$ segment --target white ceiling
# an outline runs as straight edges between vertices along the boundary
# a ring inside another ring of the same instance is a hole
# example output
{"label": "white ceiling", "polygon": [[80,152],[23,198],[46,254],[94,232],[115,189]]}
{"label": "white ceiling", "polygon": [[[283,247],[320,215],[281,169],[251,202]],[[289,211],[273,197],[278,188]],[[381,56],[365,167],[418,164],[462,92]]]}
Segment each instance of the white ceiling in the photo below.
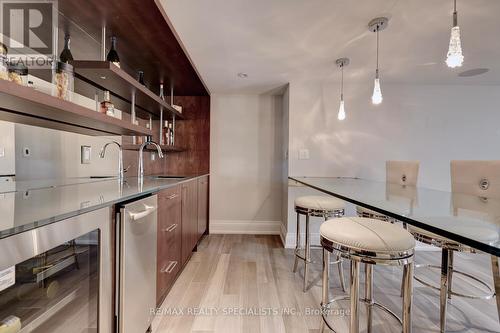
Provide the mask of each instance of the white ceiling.
{"label": "white ceiling", "polygon": [[[328,81],[336,81],[339,77],[334,61],[340,57],[348,57],[352,60],[345,73],[346,80],[356,81],[371,80],[374,74],[376,41],[374,33],[368,31],[367,24],[373,17],[386,16],[390,18],[389,27],[380,34],[380,55],[381,77],[385,83],[438,84],[500,84],[500,0],[458,0],[459,25],[462,31],[462,43],[465,60],[463,68],[449,69],[444,63],[449,41],[453,7],[453,0],[230,0],[159,0],[194,64],[212,93],[263,93],[297,78]],[[476,68],[490,68],[489,72],[480,76],[464,78],[456,76],[460,72]],[[236,75],[240,72],[248,73],[248,78],[242,79]]]}

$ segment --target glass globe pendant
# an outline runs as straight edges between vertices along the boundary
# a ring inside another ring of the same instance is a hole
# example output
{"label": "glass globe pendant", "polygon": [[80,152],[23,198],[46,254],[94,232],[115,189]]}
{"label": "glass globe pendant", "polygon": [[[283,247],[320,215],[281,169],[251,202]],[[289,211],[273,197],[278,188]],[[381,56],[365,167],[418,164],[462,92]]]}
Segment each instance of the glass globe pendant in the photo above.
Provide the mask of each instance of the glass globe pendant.
{"label": "glass globe pendant", "polygon": [[456,8],[456,0],[454,1],[453,24],[451,31],[449,46],[446,62],[447,66],[451,68],[461,67],[463,63],[464,59],[462,52],[461,42],[460,29],[458,25],[458,20],[457,16],[458,16]]}
{"label": "glass globe pendant", "polygon": [[388,18],[383,17],[373,19],[368,25],[369,30],[376,33],[377,42],[376,51],[376,70],[373,89],[372,100],[372,104],[377,105],[382,103],[383,99],[380,82],[379,73],[379,32],[386,28],[388,24]]}
{"label": "glass globe pendant", "polygon": [[337,66],[341,68],[341,85],[340,104],[338,114],[338,120],[343,121],[346,117],[346,115],[344,102],[343,89],[344,69],[344,67],[348,65],[349,63],[349,59],[347,58],[341,58],[336,60],[336,62]]}

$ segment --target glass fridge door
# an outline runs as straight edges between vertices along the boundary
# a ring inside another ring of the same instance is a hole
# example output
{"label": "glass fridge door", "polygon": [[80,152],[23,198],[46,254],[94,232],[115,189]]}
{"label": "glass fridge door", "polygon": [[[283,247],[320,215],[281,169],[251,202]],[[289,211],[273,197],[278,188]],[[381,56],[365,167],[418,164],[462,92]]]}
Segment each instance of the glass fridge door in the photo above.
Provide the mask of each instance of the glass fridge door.
{"label": "glass fridge door", "polygon": [[[99,296],[99,255],[100,251],[99,236],[99,230],[94,230],[82,236],[60,244],[44,252],[17,264],[0,272],[0,333],[4,328],[9,332],[57,333],[84,332],[98,332]],[[12,326],[12,331],[5,328]]]}

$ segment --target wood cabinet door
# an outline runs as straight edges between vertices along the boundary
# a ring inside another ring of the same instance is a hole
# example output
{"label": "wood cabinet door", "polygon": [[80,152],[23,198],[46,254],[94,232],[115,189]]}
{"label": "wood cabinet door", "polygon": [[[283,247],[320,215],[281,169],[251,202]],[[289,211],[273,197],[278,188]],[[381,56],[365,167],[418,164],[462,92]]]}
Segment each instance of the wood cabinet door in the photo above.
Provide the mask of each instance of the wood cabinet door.
{"label": "wood cabinet door", "polygon": [[188,182],[181,185],[182,199],[182,263],[184,264],[189,258],[197,242],[198,227],[197,226],[198,221],[197,212],[198,182],[194,180],[189,182]]}
{"label": "wood cabinet door", "polygon": [[209,189],[209,178],[210,177],[206,176],[199,179],[198,182],[198,227],[197,242],[207,230],[208,225]]}
{"label": "wood cabinet door", "polygon": [[173,283],[182,266],[181,257],[181,199],[181,189],[179,186],[169,189],[159,192],[158,197],[158,208],[157,253],[157,301],[158,305],[162,302]]}

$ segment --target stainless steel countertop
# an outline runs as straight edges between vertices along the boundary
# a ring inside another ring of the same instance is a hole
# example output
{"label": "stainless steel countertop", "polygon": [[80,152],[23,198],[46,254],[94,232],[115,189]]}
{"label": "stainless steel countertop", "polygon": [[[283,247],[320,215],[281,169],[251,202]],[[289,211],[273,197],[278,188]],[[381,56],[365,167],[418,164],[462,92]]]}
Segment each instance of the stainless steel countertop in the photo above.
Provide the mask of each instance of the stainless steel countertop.
{"label": "stainless steel countertop", "polygon": [[117,178],[107,179],[76,178],[71,179],[15,182],[8,182],[0,184],[0,239],[82,214],[163,190],[206,175],[206,174],[196,176],[192,176],[181,179],[160,179],[153,176],[146,176],[141,186],[137,177],[126,178],[122,184]]}

